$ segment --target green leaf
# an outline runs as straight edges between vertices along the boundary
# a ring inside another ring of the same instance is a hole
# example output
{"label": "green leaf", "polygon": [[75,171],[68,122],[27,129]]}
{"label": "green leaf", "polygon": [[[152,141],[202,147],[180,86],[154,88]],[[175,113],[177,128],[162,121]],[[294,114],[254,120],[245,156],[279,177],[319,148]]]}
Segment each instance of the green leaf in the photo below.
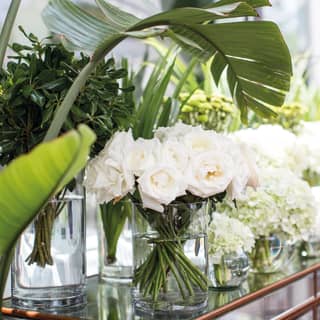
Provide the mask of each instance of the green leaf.
{"label": "green leaf", "polygon": [[110,4],[103,0],[96,0],[96,2],[98,6],[101,10],[106,18],[106,21],[111,23],[116,27],[125,30],[129,27],[136,23],[140,20],[139,18],[131,14],[121,10],[118,8]]}
{"label": "green leaf", "polygon": [[156,25],[170,25],[197,24],[203,24],[204,22],[217,20],[222,19],[239,17],[248,16],[257,16],[257,12],[250,6],[244,3],[238,1],[232,5],[222,8],[210,8],[206,9],[202,8],[179,8],[157,14],[143,20],[131,27],[131,30],[139,30]]}
{"label": "green leaf", "polygon": [[114,204],[112,202],[101,204],[99,206],[100,217],[102,221],[103,228],[106,240],[108,250],[108,254],[107,258],[110,263],[115,262],[116,258],[117,250],[117,244],[122,231],[126,221],[130,219],[131,213],[131,202],[126,199]]}
{"label": "green leaf", "polygon": [[211,65],[212,65],[213,70],[212,72],[215,83],[218,84],[220,80],[221,76],[227,65],[227,61],[226,60],[220,52],[217,52],[214,56],[213,60]]}
{"label": "green leaf", "polygon": [[54,193],[58,191],[72,179],[85,165],[88,157],[90,146],[94,140],[94,133],[87,127],[83,125],[79,127],[78,131],[74,130],[51,142],[41,144],[28,154],[21,156],[14,160],[0,172],[0,256],[6,253],[15,243],[21,233],[37,214]]}
{"label": "green leaf", "polygon": [[[260,100],[264,103],[276,106],[282,105],[285,98],[285,92],[289,89],[292,70],[290,55],[287,47],[283,41],[279,30],[274,23],[257,21],[255,22],[242,22],[229,24],[205,25],[198,25],[190,26],[190,37],[194,37],[197,35],[202,46],[207,48],[207,51],[217,52],[212,63],[212,72],[217,84],[225,67],[228,67],[228,78],[230,90],[235,99],[234,88],[237,84],[237,93],[238,97],[235,101],[242,101],[243,105],[237,104],[243,110],[247,99],[239,99],[239,95],[248,95],[256,100]],[[267,116],[268,113],[263,108],[262,112]],[[247,104],[248,107],[252,109],[252,104]],[[261,46],[263,42],[265,47]]]}
{"label": "green leaf", "polygon": [[206,5],[205,8],[213,8],[228,5],[241,2],[244,2],[251,6],[255,8],[265,6],[271,6],[271,4],[269,0],[229,0],[221,0],[212,4]]}
{"label": "green leaf", "polygon": [[3,24],[0,36],[0,67],[2,67],[4,60],[9,40],[11,33],[15,20],[18,10],[20,6],[21,0],[12,0],[5,20],[4,24]]}
{"label": "green leaf", "polygon": [[75,46],[79,48],[82,48],[87,51],[93,52],[102,41],[123,30],[115,27],[114,25],[106,23],[105,22],[86,12],[82,9],[71,2],[66,0],[55,0],[50,2],[43,12],[44,21],[49,29],[54,33],[61,34]]}

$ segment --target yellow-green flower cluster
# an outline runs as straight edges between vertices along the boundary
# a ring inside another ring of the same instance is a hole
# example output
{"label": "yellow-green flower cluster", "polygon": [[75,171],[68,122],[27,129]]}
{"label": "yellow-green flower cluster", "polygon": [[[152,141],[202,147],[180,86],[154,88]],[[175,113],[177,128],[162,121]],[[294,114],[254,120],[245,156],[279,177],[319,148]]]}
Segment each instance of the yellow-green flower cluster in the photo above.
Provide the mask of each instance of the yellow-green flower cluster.
{"label": "yellow-green flower cluster", "polygon": [[183,104],[187,99],[187,102],[181,107],[179,118],[185,123],[193,125],[202,125],[206,129],[214,130],[218,132],[227,132],[231,130],[238,117],[237,109],[230,98],[220,95],[214,95],[208,96],[203,90],[197,89],[190,97],[190,93],[180,93],[179,99]]}
{"label": "yellow-green flower cluster", "polygon": [[251,126],[256,127],[258,123],[263,124],[261,123],[278,124],[284,128],[296,132],[299,125],[307,111],[306,107],[299,103],[289,103],[291,104],[286,104],[281,107],[269,107],[279,115],[275,118],[265,119],[258,119],[257,116],[253,116],[251,120]]}

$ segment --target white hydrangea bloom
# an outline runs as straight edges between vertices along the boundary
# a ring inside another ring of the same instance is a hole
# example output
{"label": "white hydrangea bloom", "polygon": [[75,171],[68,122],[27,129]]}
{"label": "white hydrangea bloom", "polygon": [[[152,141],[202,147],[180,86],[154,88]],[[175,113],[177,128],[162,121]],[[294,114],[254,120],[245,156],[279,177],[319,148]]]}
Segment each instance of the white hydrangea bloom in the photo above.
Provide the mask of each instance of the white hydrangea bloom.
{"label": "white hydrangea bloom", "polygon": [[256,238],[260,236],[267,236],[274,232],[278,232],[281,227],[281,212],[275,203],[273,198],[260,186],[255,190],[248,186],[246,193],[236,200],[236,204],[229,199],[217,204],[217,211],[238,219],[250,228],[254,234]]}
{"label": "white hydrangea bloom", "polygon": [[249,227],[244,224],[237,219],[228,217],[227,215],[216,213],[214,213],[212,217],[212,221],[209,226],[208,231],[208,250],[211,258],[219,263],[221,258],[224,254],[229,254],[234,252],[238,253],[242,251],[250,252],[254,244],[254,236]]}
{"label": "white hydrangea bloom", "polygon": [[254,151],[256,155],[256,160],[259,167],[268,167],[270,166],[280,168],[287,168],[291,170],[299,176],[301,176],[303,171],[308,167],[308,161],[306,155],[306,149],[299,144],[296,135],[278,125],[272,125],[268,124],[266,125],[262,125],[255,129],[250,128],[241,130],[236,132],[232,135],[235,139],[237,141],[243,142],[250,146]]}
{"label": "white hydrangea bloom", "polygon": [[314,172],[320,174],[320,120],[315,122],[301,122],[297,138],[298,140],[298,144],[302,150],[305,150],[306,157],[305,158],[307,162],[307,168],[312,170]]}
{"label": "white hydrangea bloom", "polygon": [[298,177],[288,169],[271,168],[260,170],[259,175],[260,185],[256,190],[248,188],[246,194],[236,200],[236,205],[230,201],[225,201],[221,204],[217,204],[217,210],[237,218],[249,227],[257,238],[260,236],[268,236],[272,233],[284,233],[290,240],[295,241],[301,239],[306,239],[314,227],[316,219],[316,209],[315,200],[311,189],[307,183]]}

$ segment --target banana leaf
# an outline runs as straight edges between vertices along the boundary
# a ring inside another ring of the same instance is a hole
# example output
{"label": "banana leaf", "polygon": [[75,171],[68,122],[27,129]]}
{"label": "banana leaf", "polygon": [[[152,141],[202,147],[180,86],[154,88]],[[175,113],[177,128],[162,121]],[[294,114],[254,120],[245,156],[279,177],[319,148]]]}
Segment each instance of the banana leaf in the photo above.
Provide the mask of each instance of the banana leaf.
{"label": "banana leaf", "polygon": [[[213,58],[211,71],[216,82],[219,82],[222,72],[227,69],[227,81],[233,98],[241,111],[243,122],[247,121],[248,108],[265,117],[269,117],[274,115],[269,106],[281,106],[289,89],[292,70],[290,53],[278,27],[273,22],[259,21],[227,22],[236,17],[257,17],[256,7],[271,5],[268,0],[221,0],[210,4],[202,8],[187,7],[177,8],[142,19],[120,9],[103,0],[96,0],[97,8],[100,12],[100,19],[85,11],[69,0],[51,0],[43,13],[44,21],[51,31],[60,35],[63,40],[68,46],[92,52],[92,59],[79,75],[59,108],[46,136],[47,141],[57,136],[70,109],[79,92],[84,85],[89,74],[94,70],[97,63],[116,46],[128,37],[142,39],[155,37],[169,38],[195,57],[202,61],[206,61]],[[209,23],[219,20],[219,23]]]}
{"label": "banana leaf", "polygon": [[62,136],[50,142],[40,144],[29,153],[21,156],[14,160],[6,167],[0,171],[0,293],[2,297],[15,244],[20,235],[50,198],[63,187],[85,166],[89,153],[91,144],[95,141],[95,134],[86,125],[81,125],[77,130],[73,130]]}
{"label": "banana leaf", "polygon": [[17,13],[21,3],[21,0],[12,0],[9,9],[3,26],[1,31],[0,38],[0,67],[2,67],[4,60],[9,40],[14,23]]}

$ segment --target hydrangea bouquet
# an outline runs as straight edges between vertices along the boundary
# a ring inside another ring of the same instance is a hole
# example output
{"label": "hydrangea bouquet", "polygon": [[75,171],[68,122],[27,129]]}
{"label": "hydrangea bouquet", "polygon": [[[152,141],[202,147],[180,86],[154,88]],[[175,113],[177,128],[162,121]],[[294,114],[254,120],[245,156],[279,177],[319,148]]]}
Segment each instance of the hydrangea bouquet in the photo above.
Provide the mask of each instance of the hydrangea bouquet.
{"label": "hydrangea bouquet", "polygon": [[256,184],[255,166],[245,148],[226,137],[213,131],[208,131],[178,122],[175,126],[167,128],[159,128],[152,139],[134,139],[131,132],[117,132],[107,144],[100,154],[90,162],[87,172],[86,185],[89,190],[96,195],[97,203],[111,202],[117,202],[128,194],[140,214],[140,218],[149,224],[155,231],[148,241],[152,248],[145,258],[135,267],[133,283],[143,297],[149,297],[154,302],[158,300],[159,296],[167,291],[168,277],[173,278],[177,285],[176,289],[184,299],[194,295],[195,289],[206,291],[208,284],[206,276],[188,257],[184,251],[185,237],[191,222],[196,217],[192,217],[189,208],[190,203],[198,204],[209,199],[215,201],[220,200],[227,194],[230,199],[234,199],[240,196],[247,185],[252,185]]}
{"label": "hydrangea bouquet", "polygon": [[[217,205],[217,211],[225,213],[240,220],[250,228],[254,234],[256,241],[255,249],[251,251],[251,256],[253,267],[258,269],[264,264],[271,265],[275,256],[271,256],[268,240],[271,235],[278,235],[293,242],[299,240],[307,238],[315,223],[316,215],[315,201],[310,187],[306,182],[287,169],[273,168],[259,170],[259,176],[260,186],[255,190],[252,188],[248,188],[246,194],[239,197],[235,206],[233,202],[227,201]],[[273,252],[280,252],[283,246],[278,242],[277,249]]]}
{"label": "hydrangea bouquet", "polygon": [[249,227],[237,219],[229,217],[224,214],[214,213],[208,229],[208,250],[211,261],[213,265],[212,280],[214,286],[221,287],[235,286],[240,285],[247,275],[248,268],[248,259],[245,252],[250,252],[254,245],[254,236]]}

